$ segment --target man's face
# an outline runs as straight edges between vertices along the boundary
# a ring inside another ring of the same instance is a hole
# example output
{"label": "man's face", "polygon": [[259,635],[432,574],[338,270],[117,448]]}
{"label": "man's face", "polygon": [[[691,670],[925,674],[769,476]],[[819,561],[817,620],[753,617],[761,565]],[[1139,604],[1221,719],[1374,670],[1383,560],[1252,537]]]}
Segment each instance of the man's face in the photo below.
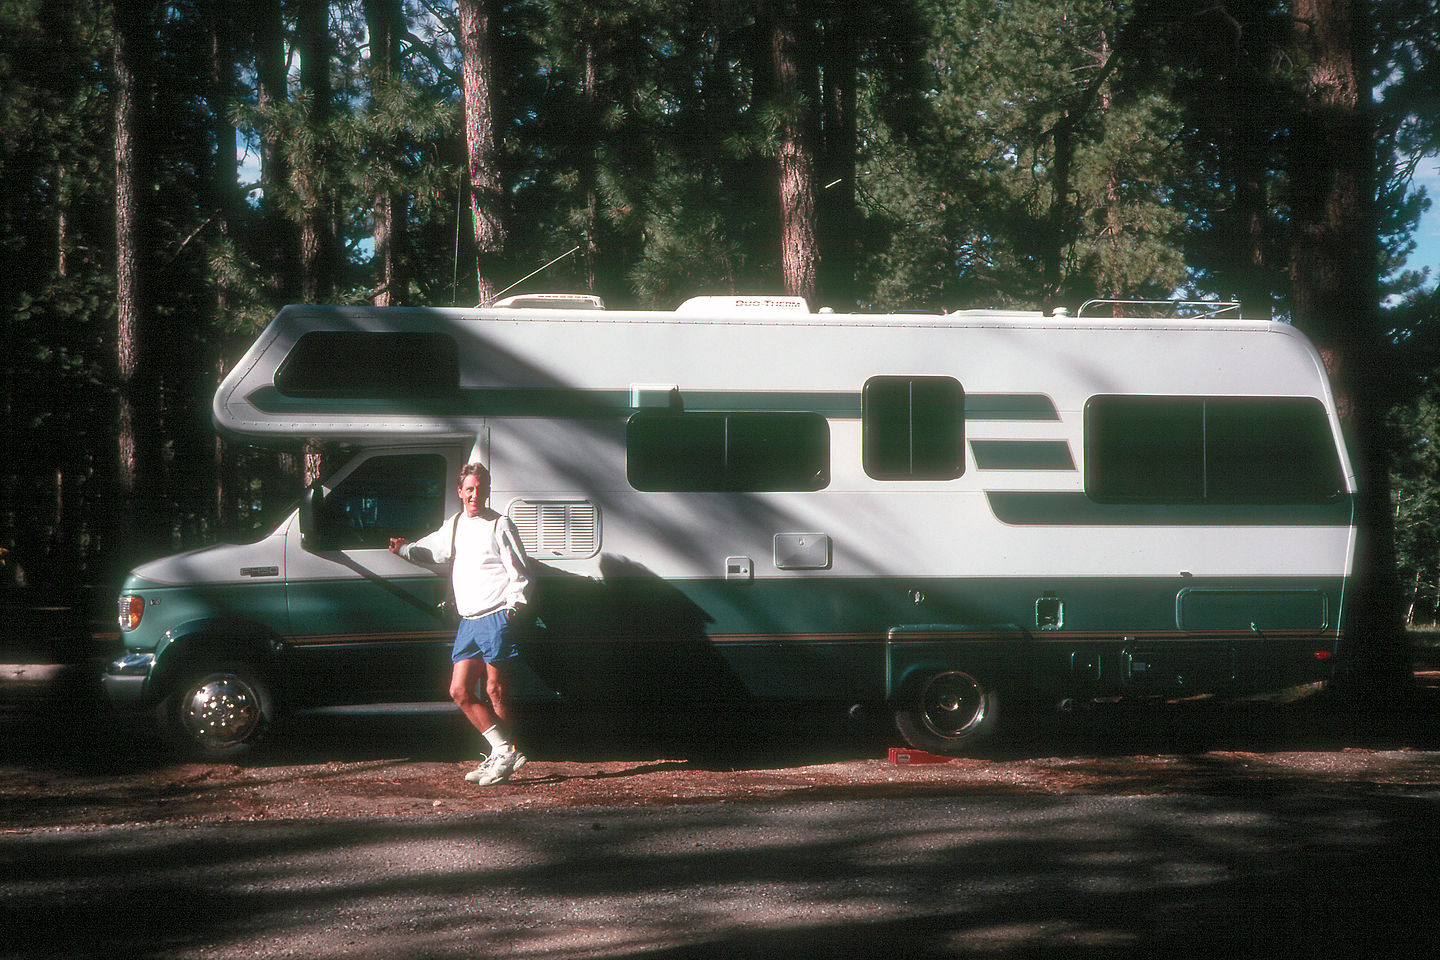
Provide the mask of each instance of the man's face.
{"label": "man's face", "polygon": [[473,517],[478,516],[488,496],[488,487],[484,484],[474,475],[467,475],[457,489],[459,497],[464,505],[467,517]]}

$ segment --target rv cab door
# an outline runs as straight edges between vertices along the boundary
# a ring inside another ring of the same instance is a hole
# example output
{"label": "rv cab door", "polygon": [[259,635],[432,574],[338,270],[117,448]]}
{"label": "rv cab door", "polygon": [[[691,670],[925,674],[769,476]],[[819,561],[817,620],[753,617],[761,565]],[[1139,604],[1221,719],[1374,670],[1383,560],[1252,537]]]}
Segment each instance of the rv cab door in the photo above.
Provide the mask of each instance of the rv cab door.
{"label": "rv cab door", "polygon": [[309,497],[306,522],[292,524],[286,541],[287,597],[292,634],[289,655],[299,698],[321,704],[413,701],[446,696],[453,629],[437,606],[449,594],[444,570],[413,564],[388,551],[391,536],[414,540],[440,527],[447,515],[460,508],[453,480],[469,450],[459,446],[365,449]]}

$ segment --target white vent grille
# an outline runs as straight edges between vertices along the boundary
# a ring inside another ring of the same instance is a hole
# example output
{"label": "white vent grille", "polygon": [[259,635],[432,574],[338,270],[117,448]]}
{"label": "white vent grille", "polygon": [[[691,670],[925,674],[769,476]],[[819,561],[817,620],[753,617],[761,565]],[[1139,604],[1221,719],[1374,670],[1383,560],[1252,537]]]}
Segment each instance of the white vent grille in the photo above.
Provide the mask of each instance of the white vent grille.
{"label": "white vent grille", "polygon": [[525,549],[530,556],[553,559],[583,559],[595,556],[600,548],[600,521],[598,507],[587,501],[542,501],[516,500],[510,504],[508,514],[516,525]]}

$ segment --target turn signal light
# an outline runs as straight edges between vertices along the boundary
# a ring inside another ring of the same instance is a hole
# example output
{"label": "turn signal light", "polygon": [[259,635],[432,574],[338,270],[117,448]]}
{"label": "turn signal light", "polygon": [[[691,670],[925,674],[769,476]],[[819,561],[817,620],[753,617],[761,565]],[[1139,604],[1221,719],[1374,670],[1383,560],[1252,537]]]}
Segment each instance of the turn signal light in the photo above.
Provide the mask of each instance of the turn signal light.
{"label": "turn signal light", "polygon": [[140,624],[145,604],[142,597],[130,595],[120,596],[118,603],[119,625],[122,632],[132,631]]}

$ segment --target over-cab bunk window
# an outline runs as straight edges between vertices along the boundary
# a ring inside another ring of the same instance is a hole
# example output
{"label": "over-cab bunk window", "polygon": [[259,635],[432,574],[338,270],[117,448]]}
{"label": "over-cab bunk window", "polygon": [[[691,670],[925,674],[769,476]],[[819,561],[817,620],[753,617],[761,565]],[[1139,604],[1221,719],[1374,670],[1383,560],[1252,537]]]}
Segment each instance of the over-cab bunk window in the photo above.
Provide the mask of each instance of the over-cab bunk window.
{"label": "over-cab bunk window", "polygon": [[828,422],[819,414],[794,412],[690,413],[655,410],[635,412],[627,423],[627,470],[630,486],[643,491],[719,492],[726,491],[815,491],[827,487],[830,477],[830,442]]}
{"label": "over-cab bunk window", "polygon": [[964,390],[955,378],[939,376],[881,376],[867,380],[862,391],[862,456],[865,473],[876,480],[952,480],[964,473]]}
{"label": "over-cab bunk window", "polygon": [[1093,501],[1112,503],[1325,504],[1343,489],[1338,457],[1325,407],[1313,398],[1225,398],[1102,396],[1090,398],[1084,411],[1085,491]]}
{"label": "over-cab bunk window", "polygon": [[406,400],[451,398],[458,393],[459,367],[457,343],[448,334],[411,332],[315,331],[301,335],[275,374],[275,387],[286,396],[349,399],[385,399]]}

